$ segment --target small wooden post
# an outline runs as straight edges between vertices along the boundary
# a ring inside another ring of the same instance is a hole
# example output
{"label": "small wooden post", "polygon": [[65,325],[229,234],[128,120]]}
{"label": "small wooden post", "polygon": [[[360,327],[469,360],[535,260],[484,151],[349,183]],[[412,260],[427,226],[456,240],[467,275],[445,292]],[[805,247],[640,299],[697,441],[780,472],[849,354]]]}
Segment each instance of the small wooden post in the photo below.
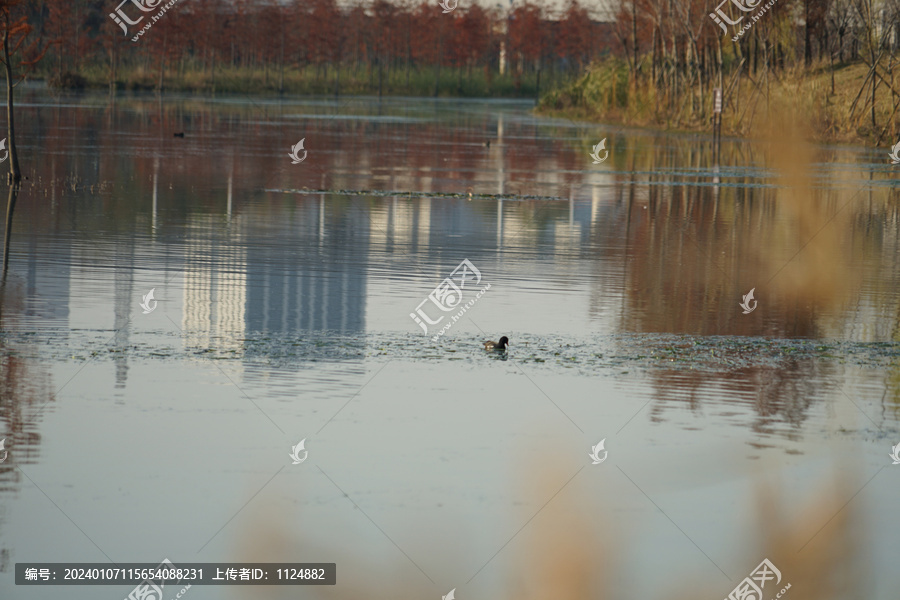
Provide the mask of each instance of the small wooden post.
{"label": "small wooden post", "polygon": [[720,152],[721,138],[722,88],[714,88],[713,126],[714,146],[714,152],[715,164],[718,165]]}

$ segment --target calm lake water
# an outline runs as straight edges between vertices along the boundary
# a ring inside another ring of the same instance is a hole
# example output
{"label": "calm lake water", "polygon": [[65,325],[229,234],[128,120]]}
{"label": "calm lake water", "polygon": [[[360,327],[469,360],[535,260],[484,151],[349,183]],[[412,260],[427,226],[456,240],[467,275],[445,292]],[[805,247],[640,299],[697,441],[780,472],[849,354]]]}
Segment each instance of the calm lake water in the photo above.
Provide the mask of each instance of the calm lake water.
{"label": "calm lake water", "polygon": [[[0,325],[0,433],[9,456],[0,464],[0,599],[123,599],[133,586],[15,586],[14,564],[29,562],[335,562],[337,587],[191,587],[185,598],[439,598],[455,588],[455,598],[724,598],[766,557],[779,567],[789,599],[895,599],[900,585],[900,468],[888,457],[900,438],[900,205],[886,150],[726,141],[715,167],[709,137],[648,132],[534,117],[530,102],[347,98],[262,99],[84,95],[56,97],[39,88],[24,88],[17,120],[26,182],[18,197]],[[512,341],[508,353],[485,354],[479,342],[505,335]],[[757,507],[764,489],[776,498],[778,517]],[[608,158],[594,165],[589,152],[604,137]],[[296,466],[289,454],[302,439],[308,458]],[[302,138],[304,161],[294,165],[288,153]],[[467,309],[445,334],[435,337],[465,305]]]}

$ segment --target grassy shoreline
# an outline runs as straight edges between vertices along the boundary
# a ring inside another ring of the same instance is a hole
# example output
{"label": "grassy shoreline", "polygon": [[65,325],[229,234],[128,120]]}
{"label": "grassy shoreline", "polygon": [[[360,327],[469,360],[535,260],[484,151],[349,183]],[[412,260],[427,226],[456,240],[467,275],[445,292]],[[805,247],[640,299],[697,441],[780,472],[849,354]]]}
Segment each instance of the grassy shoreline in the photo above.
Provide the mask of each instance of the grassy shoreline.
{"label": "grassy shoreline", "polygon": [[[722,136],[759,138],[773,135],[769,121],[788,107],[803,117],[804,134],[808,141],[892,146],[898,115],[893,114],[890,91],[886,82],[874,102],[874,119],[877,125],[872,125],[872,107],[859,99],[869,68],[861,62],[838,65],[818,64],[805,69],[798,69],[777,73],[769,71],[767,80],[760,74],[735,79],[726,76],[722,120]],[[631,82],[625,63],[614,60],[595,64],[580,78],[543,95],[534,112],[543,116],[648,128],[669,132],[712,132],[712,97],[711,91],[692,88],[676,97],[669,96],[646,81]]]}
{"label": "grassy shoreline", "polygon": [[[537,98],[538,94],[571,80],[571,76],[560,73],[541,76],[539,89],[537,74],[526,72],[519,75],[508,72],[501,76],[486,70],[444,67],[439,70],[432,68],[404,68],[378,69],[342,67],[339,71],[308,66],[302,69],[285,69],[282,74],[278,69],[232,68],[209,70],[193,68],[167,70],[160,74],[159,70],[140,67],[120,69],[116,77],[115,89],[129,91],[164,91],[198,93],[249,93],[269,95],[287,94],[298,95],[373,95],[396,96]],[[43,71],[31,79],[44,79],[52,88],[64,90],[93,89],[110,89],[109,70],[104,67],[85,67],[78,72],[58,74]]]}

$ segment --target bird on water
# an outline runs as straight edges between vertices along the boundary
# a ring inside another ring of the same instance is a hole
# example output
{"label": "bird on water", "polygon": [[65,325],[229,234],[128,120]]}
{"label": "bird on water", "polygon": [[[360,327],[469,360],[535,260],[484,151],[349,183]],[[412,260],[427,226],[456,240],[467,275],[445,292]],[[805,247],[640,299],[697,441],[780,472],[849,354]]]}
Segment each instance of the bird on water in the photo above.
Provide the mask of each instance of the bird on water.
{"label": "bird on water", "polygon": [[485,350],[490,351],[506,351],[509,340],[507,336],[504,336],[500,338],[499,342],[489,341],[485,341],[483,342]]}

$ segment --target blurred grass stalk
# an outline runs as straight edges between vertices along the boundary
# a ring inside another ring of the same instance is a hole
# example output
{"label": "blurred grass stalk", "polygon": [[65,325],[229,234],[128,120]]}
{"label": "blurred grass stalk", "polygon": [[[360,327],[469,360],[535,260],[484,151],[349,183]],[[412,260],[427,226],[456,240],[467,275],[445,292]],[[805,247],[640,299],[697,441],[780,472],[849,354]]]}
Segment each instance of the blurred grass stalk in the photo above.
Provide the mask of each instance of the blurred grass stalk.
{"label": "blurred grass stalk", "polygon": [[[729,583],[720,576],[700,579],[681,569],[682,578],[666,582],[650,571],[641,576],[656,587],[670,590],[658,600],[727,599],[729,592],[766,557],[782,572],[780,583],[768,582],[762,600],[770,600],[789,583],[786,600],[871,600],[864,583],[869,579],[865,568],[866,529],[859,512],[861,498],[854,496],[859,487],[855,477],[837,474],[831,487],[818,491],[810,490],[805,498],[790,505],[774,490],[784,487],[761,481],[756,485],[756,511],[748,511],[740,528],[748,533],[746,539],[717,540],[718,545],[742,548],[737,561],[721,565],[733,580]],[[616,525],[610,499],[580,491],[575,480],[559,489],[572,475],[551,466],[548,458],[541,467],[532,465],[521,478],[522,502],[538,512],[485,569],[506,569],[504,598],[512,600],[628,600],[636,598],[635,583],[623,575],[636,569],[624,563],[631,552],[628,541],[639,534]],[[317,597],[332,600],[437,600],[450,589],[436,589],[417,573],[398,551],[390,557],[363,555],[360,547],[338,548],[326,541],[300,538],[288,530],[315,516],[308,512],[300,514],[286,503],[283,508],[261,507],[247,524],[235,561],[272,562],[311,560],[309,556],[338,557],[338,585],[297,588],[286,586],[264,586],[256,588],[234,588],[232,597],[258,600]],[[409,524],[428,545],[445,549],[460,540],[430,540],[427,523]],[[675,565],[705,560],[687,538],[683,540],[685,554],[671,558]],[[459,600],[487,597],[475,591],[488,573],[478,573],[479,581],[467,589],[461,583],[454,596]],[[634,507],[656,522],[670,525],[650,503]],[[477,554],[480,541],[465,537],[462,550]],[[714,547],[706,550],[721,563]],[[852,472],[849,465],[842,465],[840,473]],[[714,571],[710,565],[699,564],[701,570]],[[342,566],[341,556],[349,557]]]}

